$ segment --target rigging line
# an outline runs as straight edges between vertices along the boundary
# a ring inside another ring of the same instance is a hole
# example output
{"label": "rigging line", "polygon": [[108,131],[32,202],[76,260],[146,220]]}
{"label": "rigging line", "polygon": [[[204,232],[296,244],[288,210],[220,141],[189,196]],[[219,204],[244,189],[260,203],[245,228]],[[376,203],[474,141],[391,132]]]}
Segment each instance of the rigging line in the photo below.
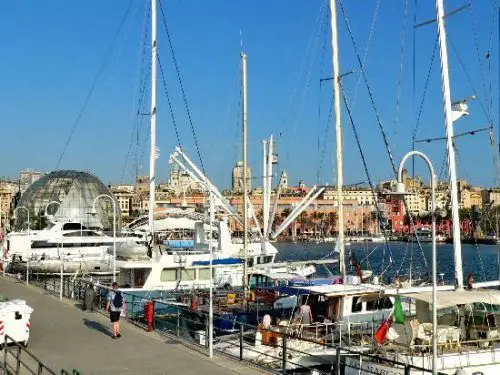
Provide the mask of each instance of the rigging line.
{"label": "rigging line", "polygon": [[59,169],[60,164],[72,139],[73,136],[93,93],[106,65],[115,44],[129,14],[131,9],[134,2],[131,0],[124,14],[114,35],[111,43],[100,66],[96,76],[95,76],[90,89],[86,97],[74,123],[70,133],[66,141],[55,168],[56,170]]}
{"label": "rigging line", "polygon": [[[363,53],[362,66],[365,66],[368,54],[369,48],[370,47],[375,26],[378,15],[380,4],[380,0],[378,0],[375,7],[370,27],[370,29],[364,52]],[[353,99],[351,103],[351,108],[355,109],[355,104],[356,104],[359,91],[359,87],[362,76],[361,71],[357,78]]]}
{"label": "rigging line", "polygon": [[[327,27],[324,30],[324,35],[322,47],[322,54],[320,59],[321,65],[320,73],[320,77],[324,76],[324,61],[326,53],[326,45],[328,33],[327,32]],[[323,142],[323,146],[324,146],[322,151],[318,148],[320,162],[317,171],[317,183],[321,182],[320,181],[320,177],[322,173],[322,167],[324,155],[324,149],[326,146],[326,141],[324,138]],[[324,79],[320,78],[319,82],[318,111],[318,129],[321,125],[321,109],[322,87],[322,83]],[[327,128],[325,131],[325,138],[327,137],[329,125],[329,120],[326,126]],[[330,108],[329,118],[331,117],[331,110]],[[332,96],[332,104],[333,102],[333,94]],[[319,147],[319,140],[318,145]]]}
{"label": "rigging line", "polygon": [[[481,56],[478,38],[477,26],[475,21],[473,9],[471,0],[468,0],[468,9],[471,21],[474,41],[479,67],[480,78],[486,98],[488,102],[486,83],[484,71]],[[492,114],[491,113],[492,108],[488,108],[488,112],[489,116],[487,116],[491,123]]]}
{"label": "rigging line", "polygon": [[171,102],[170,97],[167,86],[166,79],[164,74],[163,65],[161,64],[160,55],[158,51],[157,53],[157,57],[158,65],[160,69],[160,72],[164,89],[167,100],[168,105],[170,114],[171,116],[174,129],[178,146],[182,149],[182,146],[178,129],[177,124]]}
{"label": "rigging line", "polygon": [[148,29],[150,14],[150,3],[147,3],[147,6],[145,8],[145,12],[143,28],[143,32],[140,45],[139,52],[139,63],[135,79],[134,91],[134,95],[132,99],[132,104],[133,112],[131,116],[133,119],[131,132],[129,138],[129,143],[122,172],[120,183],[123,184],[128,163],[132,147],[134,136],[134,131],[137,138],[138,126],[136,116],[134,109],[135,103],[138,98],[141,94],[141,89],[143,85],[144,77],[144,68],[146,47],[145,46],[145,41],[148,33]]}
{"label": "rigging line", "polygon": [[[417,29],[413,28],[412,49],[412,97],[411,109],[412,117],[412,134],[416,133],[415,132],[416,121],[415,116],[416,94],[416,30]],[[414,6],[413,23],[415,26],[417,15],[417,0],[414,0]],[[412,168],[413,170],[412,173],[414,177],[414,164],[415,158],[412,158]],[[412,141],[412,150],[415,150],[414,144]]]}
{"label": "rigging line", "polygon": [[162,0],[159,0],[160,9],[163,23],[169,44],[171,54],[180,87],[183,100],[187,114],[190,125],[191,131],[193,138],[198,157],[200,161],[200,165],[203,173],[206,173],[196,133],[189,108],[186,94],[181,76],[179,67],[173,46],[168,26],[162,4]]}
{"label": "rigging line", "polygon": [[500,7],[500,1],[495,1],[493,2],[492,3],[492,11],[491,13],[492,15],[489,28],[490,30],[489,34],[488,49],[488,53],[492,52],[491,51],[493,41],[494,29],[495,19],[499,16],[498,11]]}
{"label": "rigging line", "polygon": [[[345,107],[348,115],[349,121],[352,127],[358,149],[360,154],[368,184],[369,184],[375,204],[375,206],[377,217],[377,225],[380,225],[382,217],[377,201],[373,183],[370,176],[367,164],[361,144],[357,129],[354,122],[349,104],[342,84],[341,80],[339,80],[340,89]],[[384,254],[386,249],[388,250],[390,259],[389,260],[389,264],[393,263],[393,256],[391,248],[389,244],[385,230],[382,230],[385,241]],[[382,261],[383,262],[385,255],[385,253]]]}
{"label": "rigging line", "polygon": [[[318,32],[316,28],[317,26],[322,24],[325,17],[326,7],[327,0],[322,0],[318,15],[317,16],[314,23],[315,27],[313,29],[308,39],[306,50],[296,77],[293,90],[288,105],[288,109],[287,113],[291,112],[295,106],[295,103],[298,90],[299,83],[302,76],[306,68],[305,67],[308,61],[308,57],[311,55],[310,51],[314,42],[316,38],[315,37]],[[287,119],[285,115],[283,122],[286,122]],[[280,133],[284,133],[284,128],[282,128]]]}
{"label": "rigging line", "polygon": [[[468,180],[469,181],[471,181],[471,177],[466,168],[464,163],[463,162],[461,157],[461,153],[459,152],[457,147],[455,145],[455,153],[457,156],[459,166],[462,167],[463,172]],[[474,243],[478,257],[480,262],[483,279],[483,280],[487,280],[485,269],[479,249],[478,243],[476,238],[473,235],[474,241]],[[473,227],[472,229],[475,231],[474,225],[474,221],[472,217],[472,212],[469,213],[469,218]],[[460,196],[461,195],[464,189],[463,188],[460,192]]]}
{"label": "rigging line", "polygon": [[391,164],[395,176],[397,176],[397,170],[395,165],[394,158],[389,146],[386,133],[376,106],[372,90],[370,85],[369,85],[365,70],[356,44],[354,38],[344,7],[342,0],[339,0],[345,24],[349,34],[356,56],[365,85],[369,95],[370,101],[376,117],[378,125],[382,133],[384,143],[386,150],[388,153]]}
{"label": "rigging line", "polygon": [[[397,171],[393,155],[390,149],[385,130],[382,124],[380,116],[376,107],[373,94],[367,78],[366,73],[359,54],[355,41],[343,4],[342,0],[339,0],[339,2],[344,19],[356,56],[362,75],[366,87],[369,95],[370,101],[376,117],[378,125],[383,137],[384,145],[388,154],[393,172],[395,177],[397,177]],[[409,213],[410,222],[415,232],[415,228],[416,229],[414,221],[410,211],[409,211],[406,197],[402,196],[406,212]],[[428,268],[424,253],[419,240],[417,237],[417,241],[427,269]]]}
{"label": "rigging line", "polygon": [[[457,138],[469,135],[474,135],[477,133],[489,130],[493,128],[490,126],[482,128],[481,128],[465,132],[459,133],[453,136],[452,138]],[[436,138],[432,138],[417,140],[415,140],[415,143],[421,143],[426,142],[428,143],[439,140],[445,140],[448,138],[444,137],[434,137]]]}
{"label": "rigging line", "polygon": [[393,135],[396,135],[396,131],[399,126],[399,111],[400,107],[401,91],[403,74],[403,70],[406,41],[406,34],[408,14],[408,0],[406,0],[404,8],[404,19],[402,27],[402,31],[400,43],[401,43],[400,48],[400,67],[398,79],[397,84],[397,91],[395,121],[396,128]]}
{"label": "rigging line", "polygon": [[323,171],[323,167],[326,151],[326,147],[327,139],[330,133],[331,126],[330,125],[332,117],[333,111],[334,98],[333,95],[330,101],[330,109],[328,117],[326,124],[325,129],[322,145],[320,161],[317,173],[317,181],[319,184],[320,180],[320,176],[322,175]]}
{"label": "rigging line", "polygon": [[479,102],[481,108],[487,119],[490,124],[494,124],[491,116],[491,112],[487,111],[485,105],[481,96],[479,95],[477,90],[468,72],[464,62],[460,56],[456,47],[450,37],[448,39],[453,51],[454,52],[468,82],[472,91],[473,91],[474,95]]}
{"label": "rigging line", "polygon": [[[128,160],[129,159],[133,141],[134,133],[135,129],[136,141],[136,148],[138,143],[139,135],[138,137],[139,130],[139,126],[142,125],[143,116],[140,113],[145,95],[146,88],[150,78],[150,70],[148,70],[146,74],[141,83],[141,87],[139,91],[137,113],[133,124],[132,131],[130,134],[129,147],[125,159],[124,167],[123,167],[121,179],[123,182],[127,166]],[[141,118],[141,122],[138,121],[139,118]]]}
{"label": "rigging line", "polygon": [[326,29],[328,22],[328,18],[327,16],[328,12],[324,9],[320,25],[315,36],[314,41],[312,48],[311,58],[310,58],[305,78],[303,90],[301,91],[301,95],[299,95],[298,103],[294,115],[292,131],[292,135],[295,135],[298,125],[300,116],[303,112],[304,102],[310,85],[312,74],[312,68],[316,60],[318,47],[321,31]]}
{"label": "rigging line", "polygon": [[440,171],[438,175],[438,181],[442,179],[444,171],[447,166],[447,158],[448,154],[447,149],[444,153],[442,162],[441,163]]}
{"label": "rigging line", "polygon": [[438,36],[436,35],[435,41],[431,58],[431,60],[427,74],[424,86],[424,89],[419,107],[418,113],[416,121],[412,138],[413,142],[415,142],[416,137],[420,125],[420,121],[428,89],[432,69],[435,59],[437,49],[438,41]]}

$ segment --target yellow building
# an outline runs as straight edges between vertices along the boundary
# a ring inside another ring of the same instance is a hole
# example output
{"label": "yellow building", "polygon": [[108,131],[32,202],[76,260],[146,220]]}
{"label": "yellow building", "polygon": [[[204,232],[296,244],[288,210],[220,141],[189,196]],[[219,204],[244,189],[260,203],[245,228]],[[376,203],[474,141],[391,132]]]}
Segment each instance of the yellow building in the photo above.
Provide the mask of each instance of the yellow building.
{"label": "yellow building", "polygon": [[11,189],[7,186],[3,184],[0,184],[0,231],[4,230],[9,225],[10,219],[11,203],[13,198]]}

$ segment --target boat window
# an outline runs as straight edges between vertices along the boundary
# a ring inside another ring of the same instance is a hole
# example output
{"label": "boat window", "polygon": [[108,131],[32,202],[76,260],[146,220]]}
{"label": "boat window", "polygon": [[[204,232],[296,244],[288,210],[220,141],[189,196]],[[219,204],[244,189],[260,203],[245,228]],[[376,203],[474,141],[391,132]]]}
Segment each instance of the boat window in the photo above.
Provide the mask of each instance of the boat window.
{"label": "boat window", "polygon": [[79,223],[65,223],[63,226],[63,230],[81,230],[82,228],[81,224]]}
{"label": "boat window", "polygon": [[209,280],[210,278],[210,269],[208,268],[200,268],[198,272],[199,277],[197,278],[200,280]]}
{"label": "boat window", "polygon": [[82,233],[78,231],[79,232],[72,232],[63,234],[64,237],[78,237],[82,236]]}
{"label": "boat window", "polygon": [[373,300],[371,301],[367,301],[366,304],[366,311],[370,311],[377,310],[378,300]]}
{"label": "boat window", "polygon": [[137,268],[133,270],[134,284],[133,282],[134,287],[143,287],[144,284],[152,269],[148,268]]}
{"label": "boat window", "polygon": [[264,259],[264,263],[271,263],[273,258],[273,256],[266,256]]}
{"label": "boat window", "polygon": [[164,282],[171,281],[176,281],[177,279],[177,270],[175,269],[168,269],[166,268],[162,270],[160,278],[160,281]]}
{"label": "boat window", "polygon": [[362,310],[362,304],[360,301],[358,304],[359,298],[360,297],[353,297],[352,300],[352,305],[351,312],[361,312]]}
{"label": "boat window", "polygon": [[381,300],[380,301],[380,308],[383,309],[389,309],[393,307],[393,304],[390,298],[386,297]]}
{"label": "boat window", "polygon": [[181,280],[195,280],[196,278],[196,270],[194,269],[182,269],[181,272]]}

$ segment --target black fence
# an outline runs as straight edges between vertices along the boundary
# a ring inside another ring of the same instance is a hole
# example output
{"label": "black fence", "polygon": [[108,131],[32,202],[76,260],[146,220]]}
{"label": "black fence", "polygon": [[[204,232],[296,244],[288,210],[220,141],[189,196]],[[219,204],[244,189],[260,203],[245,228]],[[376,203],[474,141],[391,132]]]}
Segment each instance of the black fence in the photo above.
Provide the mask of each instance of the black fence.
{"label": "black fence", "polygon": [[14,374],[16,375],[29,373],[36,375],[50,374],[55,375],[56,373],[41,361],[21,344],[17,342],[12,338],[6,334],[5,335],[3,345],[4,349],[3,358],[3,369],[5,374]]}
{"label": "black fence", "polygon": [[[383,357],[350,349],[347,345],[341,346],[327,343],[318,336],[313,339],[306,339],[301,334],[288,329],[274,330],[248,324],[234,315],[215,313],[213,321],[213,351],[218,354],[253,365],[272,373],[293,374],[313,371],[317,375],[328,374],[344,375],[367,374],[375,374],[408,375],[412,373],[430,374],[432,371],[389,359]],[[186,293],[160,292],[130,293],[124,291],[125,305],[122,313],[131,323],[163,335],[174,336],[188,344],[204,349],[209,350],[209,327],[210,321],[203,298],[194,307]],[[107,315],[105,308],[110,286],[96,284],[85,280],[66,278],[63,283],[63,296],[81,302],[83,309],[94,309]],[[59,297],[61,289],[60,278],[31,280],[36,285]],[[148,316],[146,304],[154,313]]]}

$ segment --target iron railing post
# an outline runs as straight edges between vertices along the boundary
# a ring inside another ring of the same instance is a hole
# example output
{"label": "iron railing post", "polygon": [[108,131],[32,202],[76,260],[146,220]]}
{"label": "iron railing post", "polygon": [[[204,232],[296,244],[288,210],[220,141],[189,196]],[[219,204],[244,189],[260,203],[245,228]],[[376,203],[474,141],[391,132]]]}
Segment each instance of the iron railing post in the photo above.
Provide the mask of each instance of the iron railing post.
{"label": "iron railing post", "polygon": [[287,359],[287,337],[288,336],[284,335],[282,337],[282,373],[285,374],[286,374],[287,370],[286,371]]}
{"label": "iron railing post", "polygon": [[4,340],[4,362],[3,367],[5,371],[5,374],[7,374],[7,357],[8,353],[7,342],[7,335],[5,335]]}
{"label": "iron railing post", "polygon": [[243,360],[243,335],[244,329],[243,324],[240,323],[239,341],[239,357],[240,361]]}
{"label": "iron railing post", "polygon": [[177,322],[176,333],[177,337],[180,337],[180,308],[177,308]]}
{"label": "iron railing post", "polygon": [[341,348],[339,347],[336,348],[336,352],[335,373],[337,375],[341,375]]}
{"label": "iron railing post", "polygon": [[208,341],[209,333],[209,320],[207,319],[205,319],[205,347],[208,348],[209,340]]}
{"label": "iron railing post", "polygon": [[410,365],[406,364],[404,368],[404,374],[406,375],[410,375],[411,370]]}
{"label": "iron railing post", "polygon": [[132,293],[131,309],[131,319],[133,322],[134,318],[134,311],[135,299],[135,295],[133,294]]}
{"label": "iron railing post", "polygon": [[38,363],[38,368],[37,375],[42,375],[43,373],[43,367],[41,363]]}
{"label": "iron railing post", "polygon": [[16,375],[20,374],[20,369],[21,361],[20,356],[21,358],[21,349],[20,345],[16,343],[17,351],[16,362],[17,360],[16,367]]}

